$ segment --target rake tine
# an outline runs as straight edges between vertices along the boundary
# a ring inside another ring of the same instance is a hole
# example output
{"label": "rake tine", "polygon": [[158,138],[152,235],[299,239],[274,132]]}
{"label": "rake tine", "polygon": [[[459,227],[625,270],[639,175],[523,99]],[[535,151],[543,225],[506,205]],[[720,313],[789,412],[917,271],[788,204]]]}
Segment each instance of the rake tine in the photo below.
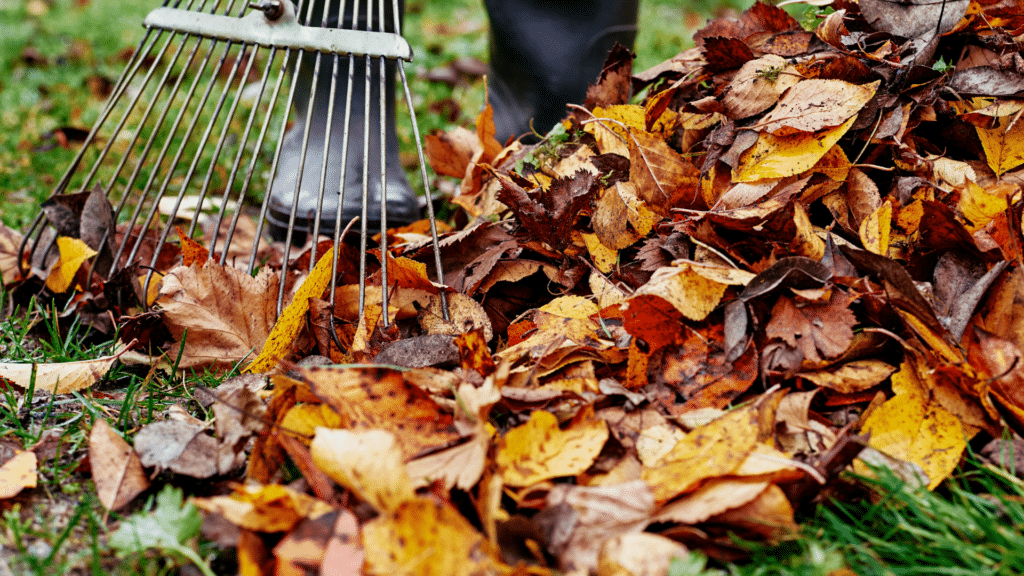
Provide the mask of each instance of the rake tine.
{"label": "rake tine", "polygon": [[[378,60],[379,83],[380,135],[380,181],[381,185],[380,204],[380,235],[382,310],[382,324],[385,328],[389,325],[388,314],[388,277],[387,270],[388,266],[387,253],[387,200],[386,155],[385,128],[386,108],[386,74],[385,57],[379,55]],[[385,32],[384,0],[379,0],[377,4],[379,17],[378,27],[380,32]],[[369,10],[371,17],[368,23],[368,29],[373,29],[372,10]],[[370,99],[369,89],[366,94],[366,101]]]}
{"label": "rake tine", "polygon": [[[64,193],[78,167],[101,128],[113,110],[118,99],[123,92],[130,79],[134,77],[144,57],[159,40],[163,33],[161,29],[153,38],[149,49],[142,49],[153,35],[151,28],[146,33],[133,54],[132,58],[118,79],[99,116],[74,158],[53,191],[53,195]],[[24,255],[30,238],[34,237],[29,255],[36,253],[42,235],[36,235],[37,228],[43,223],[45,214],[41,212],[36,215],[19,245],[18,254]],[[83,190],[88,186],[88,181],[92,179],[87,177]],[[52,248],[52,241],[47,248],[47,253]],[[163,6],[167,6],[169,0],[164,0]],[[29,270],[22,268],[23,275]],[[108,140],[108,146],[113,139]]]}
{"label": "rake tine", "polygon": [[[171,109],[171,105],[175,98],[186,75],[181,73],[176,80],[168,96],[167,104],[160,113],[151,134],[125,187],[125,195],[114,214],[119,216],[143,167],[163,123]],[[139,195],[139,200],[128,223],[128,231],[133,230],[140,214],[144,208],[146,198],[169,148],[173,139],[169,137],[159,154],[155,167]],[[137,133],[141,134],[141,129],[153,108],[157,103],[161,91],[172,70],[172,66],[168,66],[145,113],[143,121]],[[190,69],[204,39],[199,37],[194,45],[185,65],[185,70]],[[144,238],[141,233],[126,259],[130,262],[134,257]],[[130,233],[121,245],[114,259],[115,263],[120,260],[130,238]],[[183,106],[172,126],[170,134],[175,133],[186,108]],[[187,34],[179,47],[172,62],[176,62],[184,48],[188,39]]]}
{"label": "rake tine", "polygon": [[[251,71],[259,52],[259,46],[253,46],[252,52],[248,53],[249,44],[242,44],[225,85],[224,92],[218,105],[219,109],[228,93],[231,85],[235,78],[241,62],[248,54],[249,58],[234,98],[223,123],[216,147],[212,154],[210,164],[200,189],[197,213],[201,210],[212,179],[215,168],[226,141],[230,125],[241,99],[245,84],[244,79],[248,77]],[[187,232],[190,237],[194,234],[199,218],[195,217]],[[222,202],[222,207],[227,201],[230,187],[227,187]],[[232,166],[232,172],[237,171],[237,166]],[[216,241],[216,232],[213,240]],[[244,145],[239,149],[244,149]]]}
{"label": "rake tine", "polygon": [[[285,241],[283,261],[286,268],[289,260],[297,210],[302,181],[301,176],[305,169],[306,156],[315,102],[316,91],[311,89],[303,133],[301,150],[296,180]],[[297,57],[298,62],[293,74],[291,96],[289,100],[289,107],[293,104],[294,93],[298,78],[302,57],[305,51],[301,51]],[[283,308],[285,284],[283,273],[282,275],[277,300],[277,313],[280,314]],[[318,77],[321,59],[321,53],[317,51],[314,62],[313,79]],[[308,22],[312,19],[313,5],[311,1],[306,10],[306,21]],[[283,132],[278,145],[280,149],[284,139]],[[267,199],[272,195],[268,186]],[[317,240],[313,238],[314,246]],[[325,7],[325,16],[327,11]]]}
{"label": "rake tine", "polygon": [[[433,207],[422,143],[420,136],[410,89],[405,70],[404,61],[398,59],[397,64],[410,116],[413,133],[413,139],[416,145],[418,160],[425,197],[428,214],[436,273],[439,285],[444,283],[443,274],[435,214]],[[450,316],[446,293],[441,289],[440,294],[442,309],[442,313],[444,321],[450,321]],[[401,34],[398,4],[398,0],[392,0],[393,6],[395,32]]]}

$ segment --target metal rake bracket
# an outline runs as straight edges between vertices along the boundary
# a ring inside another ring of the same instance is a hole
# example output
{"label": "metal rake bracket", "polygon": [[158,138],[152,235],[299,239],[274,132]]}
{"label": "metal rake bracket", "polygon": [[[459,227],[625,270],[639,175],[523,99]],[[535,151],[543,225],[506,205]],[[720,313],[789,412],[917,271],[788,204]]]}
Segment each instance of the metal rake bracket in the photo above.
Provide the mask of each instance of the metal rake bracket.
{"label": "metal rake bracket", "polygon": [[143,23],[146,27],[228,41],[271,47],[296,49],[343,55],[370,56],[411,61],[413,57],[412,49],[404,38],[394,33],[353,30],[345,30],[305,26],[298,23],[292,2],[285,0],[268,0],[263,4],[249,4],[255,10],[242,17],[223,16],[182,9],[161,7],[153,10],[147,15]]}

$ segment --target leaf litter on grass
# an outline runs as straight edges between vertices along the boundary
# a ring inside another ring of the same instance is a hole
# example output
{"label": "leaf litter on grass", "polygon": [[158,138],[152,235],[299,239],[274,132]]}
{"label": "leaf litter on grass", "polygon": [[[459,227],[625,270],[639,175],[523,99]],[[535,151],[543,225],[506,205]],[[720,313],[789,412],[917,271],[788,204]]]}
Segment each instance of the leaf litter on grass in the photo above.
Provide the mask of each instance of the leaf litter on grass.
{"label": "leaf litter on grass", "polygon": [[[239,571],[252,575],[301,571],[429,574],[666,573],[691,549],[727,562],[750,555],[736,538],[773,544],[794,539],[813,506],[844,497],[845,472],[894,474],[909,485],[934,491],[955,471],[972,441],[1024,432],[1022,377],[1021,132],[1018,128],[1024,73],[1016,38],[1024,17],[1003,2],[951,3],[940,24],[932,6],[838,0],[812,32],[779,8],[758,3],[738,17],[713,19],[696,36],[697,46],[645,72],[633,73],[631,53],[617,47],[585,100],[539,144],[497,143],[489,106],[473,126],[428,136],[428,158],[438,173],[458,178],[455,227],[440,238],[444,278],[430,276],[422,224],[387,231],[389,251],[373,251],[365,310],[356,307],[356,251],[307,250],[283,268],[278,247],[265,246],[263,270],[253,278],[208,257],[199,238],[181,240],[183,258],[158,265],[148,294],[133,262],[107,262],[116,273],[106,282],[94,270],[106,247],[77,229],[53,261],[32,263],[22,294],[60,283],[68,312],[99,331],[111,317],[123,343],[135,342],[121,362],[164,362],[179,369],[251,372],[196,396],[213,421],[175,411],[134,431],[134,447],[97,422],[90,438],[91,470],[104,507],[125,507],[162,470],[171,484],[192,477],[235,481],[193,498],[220,545],[235,548]],[[0,479],[10,497],[32,485],[22,446],[11,446]],[[114,541],[156,519],[156,514],[124,520]],[[180,547],[185,538],[137,538],[135,546]],[[283,281],[290,305],[278,319],[272,301]],[[339,274],[333,308],[327,289],[332,259]],[[381,266],[388,266],[388,309],[380,296]],[[162,492],[157,510],[182,510]],[[69,202],[59,217],[86,221]],[[439,312],[442,292],[453,308],[450,321]],[[653,550],[645,563],[634,558],[636,545]],[[930,66],[942,57],[955,62],[951,71]],[[29,389],[13,372],[4,385]]]}

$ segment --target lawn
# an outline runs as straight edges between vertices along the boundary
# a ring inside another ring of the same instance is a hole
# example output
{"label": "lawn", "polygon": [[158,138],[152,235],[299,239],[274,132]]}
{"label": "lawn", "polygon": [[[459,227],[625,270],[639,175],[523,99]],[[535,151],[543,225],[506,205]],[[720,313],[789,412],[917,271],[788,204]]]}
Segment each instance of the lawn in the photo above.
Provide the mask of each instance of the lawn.
{"label": "lawn", "polygon": [[[234,550],[218,547],[208,531],[199,536],[199,512],[180,502],[181,494],[203,496],[226,491],[225,482],[160,481],[167,489],[151,491],[120,513],[107,513],[98,500],[93,482],[82,470],[93,422],[101,418],[128,439],[142,426],[178,410],[206,420],[211,409],[196,396],[197,387],[215,387],[224,376],[188,375],[166,366],[116,365],[95,387],[68,395],[38,396],[4,385],[0,397],[0,460],[22,447],[43,446],[52,456],[39,468],[39,486],[17,497],[0,499],[0,574],[196,574],[196,564],[213,573],[234,573]],[[801,512],[802,530],[772,545],[738,542],[748,555],[730,562],[693,554],[672,563],[670,576],[786,574],[832,576],[887,574],[1018,574],[1024,572],[1024,538],[1017,527],[1024,522],[1024,482],[971,454],[953,476],[933,492],[914,486],[885,469],[876,469],[874,478],[845,477],[835,500]],[[116,81],[133,47],[146,31],[139,24],[154,2],[141,0],[0,0],[0,214],[5,225],[21,230],[31,221],[77,151],[77,146],[99,114],[110,83]],[[464,57],[487,61],[487,20],[481,2],[407,2],[406,35],[417,57],[408,70],[421,133],[471,126],[484,101],[484,80],[471,74],[452,84],[427,80],[428,74]],[[111,337],[99,335],[60,309],[33,301],[28,307],[13,308],[14,296],[5,291],[0,298],[0,362],[76,362],[112,355],[116,349]],[[692,34],[709,18],[747,7],[722,3],[710,14],[670,0],[643,0],[635,70],[646,70],[692,46]],[[126,529],[148,530],[148,510],[180,532],[163,540],[132,541]],[[415,156],[409,119],[399,119],[404,157]]]}

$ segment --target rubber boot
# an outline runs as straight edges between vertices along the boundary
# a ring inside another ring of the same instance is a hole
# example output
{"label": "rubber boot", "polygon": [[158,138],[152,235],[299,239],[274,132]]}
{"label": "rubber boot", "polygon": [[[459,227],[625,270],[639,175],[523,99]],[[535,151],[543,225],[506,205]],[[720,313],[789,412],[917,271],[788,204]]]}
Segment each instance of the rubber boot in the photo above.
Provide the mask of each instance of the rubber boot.
{"label": "rubber boot", "polygon": [[[307,231],[312,233],[316,219],[320,220],[320,235],[334,234],[338,202],[341,198],[340,180],[342,165],[346,166],[341,218],[343,227],[353,218],[362,214],[362,196],[366,71],[366,57],[358,56],[354,58],[351,113],[348,135],[347,159],[343,159],[349,56],[340,56],[332,119],[322,206],[318,216],[317,211],[328,111],[332,98],[331,89],[334,55],[321,54],[319,72],[314,79],[315,54],[304,53],[294,95],[294,123],[285,134],[277,171],[271,189],[267,215],[271,236],[277,240],[285,240],[297,179],[302,178],[292,243],[304,243]],[[385,116],[387,226],[392,227],[407,224],[420,218],[420,203],[410,185],[400,162],[395,120],[395,62],[386,62]],[[380,205],[382,185],[380,181],[380,143],[379,58],[373,58],[371,62],[368,174],[369,194],[367,213],[368,230],[375,234],[381,228]],[[299,22],[317,26],[322,25],[325,0],[315,0],[312,12],[307,16],[305,2],[300,2]],[[351,12],[344,14],[342,28],[367,30],[366,5],[364,1],[356,27]],[[311,98],[313,107],[304,165],[300,171],[303,135]],[[339,0],[330,0],[327,27],[337,27]],[[392,2],[386,0],[385,31],[394,32]],[[373,30],[380,30],[377,11],[373,15]],[[400,10],[404,12],[404,2],[400,2]],[[351,3],[347,3],[347,11],[352,10]]]}
{"label": "rubber boot", "polygon": [[490,22],[490,73],[488,77],[488,99],[493,108],[497,140],[504,143],[510,135],[518,136],[535,130],[543,135],[566,115],[566,103],[582,104],[589,84],[597,81],[607,56],[616,42],[633,49],[637,30],[639,0],[485,0]]}

